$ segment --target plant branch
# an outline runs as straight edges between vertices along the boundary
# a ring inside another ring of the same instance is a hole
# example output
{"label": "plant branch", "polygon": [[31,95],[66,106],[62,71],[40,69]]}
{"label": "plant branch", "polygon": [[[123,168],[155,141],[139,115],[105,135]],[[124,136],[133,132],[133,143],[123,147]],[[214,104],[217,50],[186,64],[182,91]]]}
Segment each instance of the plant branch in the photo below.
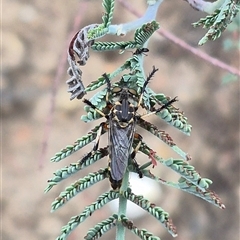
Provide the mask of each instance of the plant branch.
{"label": "plant branch", "polygon": [[190,6],[196,10],[205,12],[209,14],[211,14],[224,3],[225,0],[218,0],[214,2],[207,2],[203,0],[183,0],[187,2],[188,2]]}
{"label": "plant branch", "polygon": [[[144,15],[142,16],[138,15],[139,18],[131,22],[123,24],[117,25],[110,25],[109,28],[109,34],[126,35],[126,33],[136,29],[140,27],[144,24],[148,22],[151,22],[156,19],[157,12],[160,5],[163,1],[164,0],[159,0],[154,3],[155,4],[149,5],[148,5],[147,9]],[[122,2],[120,1],[119,1],[120,3]]]}
{"label": "plant branch", "polygon": [[[183,48],[202,59],[208,62],[217,67],[227,71],[235,75],[240,76],[240,70],[229,65],[223,62],[216,58],[212,57],[209,55],[198,49],[191,46],[184,41],[177,37],[173,34],[168,31],[161,28],[157,31],[158,33],[159,34],[163,36],[177,45]],[[130,4],[123,0],[118,0],[119,3],[127,9],[133,14],[138,17],[142,16],[141,15],[140,13],[133,8]]]}

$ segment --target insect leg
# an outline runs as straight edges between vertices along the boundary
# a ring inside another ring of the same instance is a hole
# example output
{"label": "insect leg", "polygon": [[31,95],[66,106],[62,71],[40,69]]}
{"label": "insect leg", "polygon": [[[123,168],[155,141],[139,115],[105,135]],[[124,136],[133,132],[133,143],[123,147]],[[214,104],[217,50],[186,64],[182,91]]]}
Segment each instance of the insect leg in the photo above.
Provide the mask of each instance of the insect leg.
{"label": "insect leg", "polygon": [[[107,107],[108,109],[112,109],[112,107],[113,107],[111,102],[109,101],[109,97],[111,90],[111,85],[110,80],[106,73],[105,72],[102,76],[105,78],[107,85],[107,89],[106,98],[105,96]],[[87,99],[83,99],[83,102],[90,106],[91,107],[95,110],[101,115],[107,118],[108,120],[108,116],[105,114],[94,105],[88,100]]]}
{"label": "insect leg", "polygon": [[87,99],[83,99],[83,102],[88,105],[101,115],[104,117],[106,117],[108,120],[108,115],[107,115],[99,109],[94,105]]}
{"label": "insect leg", "polygon": [[162,106],[154,111],[151,112],[141,116],[141,118],[143,118],[148,117],[161,111],[169,106],[173,103],[177,101],[177,97],[174,97],[174,98],[170,100]]}
{"label": "insect leg", "polygon": [[142,141],[142,136],[140,134],[136,133],[134,135],[134,139],[137,139],[138,140],[138,144],[137,145],[133,150],[133,151],[130,156],[133,162],[133,166],[135,167],[136,171],[141,179],[143,177],[143,175],[140,169],[139,170],[139,165],[135,159],[136,154],[138,151],[141,145]]}
{"label": "insect leg", "polygon": [[87,159],[94,155],[97,150],[98,150],[100,138],[103,133],[108,129],[108,124],[106,122],[102,122],[100,125],[100,129],[99,127],[96,138],[94,144],[92,151],[91,151],[84,156],[81,161],[82,163]]}
{"label": "insect leg", "polygon": [[99,131],[98,131],[96,139],[94,144],[93,151],[96,151],[97,150],[99,145],[100,137],[103,133],[103,130],[106,130],[104,131],[108,130],[108,124],[106,122],[102,122],[100,125]]}
{"label": "insect leg", "polygon": [[170,100],[158,109],[157,109],[153,112],[157,113],[171,105],[173,103],[177,101],[177,97],[174,97],[174,98]]}

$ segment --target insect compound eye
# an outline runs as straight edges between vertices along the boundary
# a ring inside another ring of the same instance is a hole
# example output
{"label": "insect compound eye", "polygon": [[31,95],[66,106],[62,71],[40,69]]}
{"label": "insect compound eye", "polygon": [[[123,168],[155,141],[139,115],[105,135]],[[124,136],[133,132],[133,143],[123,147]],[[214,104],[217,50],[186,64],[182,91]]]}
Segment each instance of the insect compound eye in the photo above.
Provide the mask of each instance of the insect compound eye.
{"label": "insect compound eye", "polygon": [[137,91],[134,89],[128,89],[128,92],[133,95],[136,96],[137,96]]}
{"label": "insect compound eye", "polygon": [[113,88],[112,91],[114,93],[118,93],[122,91],[122,88],[117,86]]}

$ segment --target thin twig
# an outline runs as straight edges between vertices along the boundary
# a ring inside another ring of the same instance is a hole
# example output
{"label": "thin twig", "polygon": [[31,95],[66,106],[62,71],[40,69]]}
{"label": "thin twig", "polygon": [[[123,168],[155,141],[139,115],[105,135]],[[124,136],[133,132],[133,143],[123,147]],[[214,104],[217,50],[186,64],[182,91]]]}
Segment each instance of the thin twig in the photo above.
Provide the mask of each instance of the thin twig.
{"label": "thin twig", "polygon": [[[200,58],[208,62],[217,67],[227,71],[235,75],[236,75],[240,76],[240,70],[229,65],[223,62],[216,58],[212,57],[209,55],[198,49],[191,46],[184,41],[177,37],[173,34],[161,28],[156,32],[171,41],[177,45],[190,52]],[[118,0],[118,2],[133,14],[138,17],[141,17],[141,14],[137,11],[127,2],[123,0]]]}

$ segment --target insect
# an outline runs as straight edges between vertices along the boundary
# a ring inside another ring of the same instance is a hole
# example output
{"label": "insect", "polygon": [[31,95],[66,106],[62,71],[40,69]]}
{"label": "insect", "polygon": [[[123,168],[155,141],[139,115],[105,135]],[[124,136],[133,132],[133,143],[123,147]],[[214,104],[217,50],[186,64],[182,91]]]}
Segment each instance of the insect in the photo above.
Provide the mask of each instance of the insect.
{"label": "insect", "polygon": [[[97,150],[102,130],[108,130],[108,137],[109,145],[108,143],[109,159],[109,179],[113,189],[119,189],[121,186],[123,177],[125,173],[129,161],[131,161],[140,177],[143,177],[135,158],[136,154],[141,146],[142,136],[134,131],[139,119],[143,120],[143,117],[159,112],[177,100],[175,98],[169,101],[158,109],[145,115],[141,116],[137,113],[137,111],[142,102],[142,100],[145,89],[151,78],[158,69],[153,68],[153,70],[145,82],[141,90],[139,97],[137,92],[135,89],[131,88],[116,86],[112,88],[110,81],[107,75],[103,73],[103,77],[106,79],[107,87],[107,92],[106,97],[107,107],[110,113],[106,114],[100,110],[88,100],[84,98],[83,102],[87,104],[101,115],[107,119],[107,121],[100,124],[100,127],[93,150],[87,156],[91,155]],[[137,145],[132,151],[133,145],[133,140],[137,140]],[[114,102],[109,100],[109,95],[112,94],[112,100],[116,98],[118,99]]]}
{"label": "insect", "polygon": [[[110,110],[107,115],[98,109],[89,101],[85,99],[83,101],[107,119],[107,123],[102,123],[102,128],[108,129],[109,153],[109,178],[113,189],[117,189],[121,187],[122,179],[127,167],[129,158],[133,160],[134,165],[138,172],[140,177],[143,177],[138,169],[138,165],[134,159],[137,151],[140,144],[131,152],[132,149],[133,139],[136,138],[141,142],[141,136],[135,132],[136,120],[135,122],[136,111],[138,107],[129,102],[129,98],[136,99],[137,93],[134,89],[129,89],[125,87],[114,87],[112,90],[112,97],[118,96],[118,101],[115,102],[115,104],[111,103],[108,98],[111,90],[111,85],[109,80],[106,74],[104,74],[108,87],[108,91],[106,96],[107,106]],[[98,143],[101,133],[99,132],[98,139],[94,147],[94,152],[98,147]]]}
{"label": "insect", "polygon": [[138,55],[142,54],[147,55],[144,53],[149,52],[149,49],[147,48],[139,48],[137,49],[136,50],[133,54],[134,55]]}

